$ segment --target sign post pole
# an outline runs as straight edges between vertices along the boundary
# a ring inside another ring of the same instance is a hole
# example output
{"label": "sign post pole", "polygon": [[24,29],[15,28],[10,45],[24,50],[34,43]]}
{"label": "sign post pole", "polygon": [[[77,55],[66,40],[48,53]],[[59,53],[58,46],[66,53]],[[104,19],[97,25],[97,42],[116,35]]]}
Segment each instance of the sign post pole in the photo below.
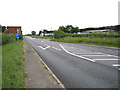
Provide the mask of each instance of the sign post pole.
{"label": "sign post pole", "polygon": [[17,41],[17,45],[18,44],[18,40],[20,36],[19,33],[19,29],[17,29],[16,37]]}

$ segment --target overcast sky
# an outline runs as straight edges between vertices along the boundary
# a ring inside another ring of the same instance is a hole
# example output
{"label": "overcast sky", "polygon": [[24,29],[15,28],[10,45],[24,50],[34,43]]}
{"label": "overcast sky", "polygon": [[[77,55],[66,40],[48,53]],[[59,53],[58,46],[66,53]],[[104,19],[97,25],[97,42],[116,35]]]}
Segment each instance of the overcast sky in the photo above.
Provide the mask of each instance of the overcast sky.
{"label": "overcast sky", "polygon": [[79,28],[96,27],[104,26],[117,25],[118,23],[118,1],[120,0],[0,0],[0,12],[1,10],[0,17],[0,23],[1,25],[10,26],[22,26],[22,28],[23,34],[30,33],[31,33],[32,30],[34,30],[38,33],[41,29],[45,29],[50,30],[52,26],[52,30],[57,30],[59,27],[59,26],[64,25],[62,26],[69,25],[78,26]]}

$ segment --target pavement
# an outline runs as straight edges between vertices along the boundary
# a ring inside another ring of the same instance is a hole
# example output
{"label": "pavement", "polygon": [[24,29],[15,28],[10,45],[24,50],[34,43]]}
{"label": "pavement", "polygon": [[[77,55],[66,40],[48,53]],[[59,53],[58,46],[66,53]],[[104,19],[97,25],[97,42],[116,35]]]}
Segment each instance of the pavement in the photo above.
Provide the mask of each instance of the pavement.
{"label": "pavement", "polygon": [[25,71],[27,75],[25,76],[27,76],[26,79],[26,88],[62,88],[56,81],[56,79],[55,81],[51,75],[51,74],[45,67],[42,63],[41,64],[40,58],[37,57],[37,56],[27,44],[24,39],[23,43],[24,42],[25,57]]}
{"label": "pavement", "polygon": [[106,47],[100,46],[91,45],[79,44],[66,43],[51,41],[48,39],[43,39],[33,38],[26,36],[24,38],[29,44],[37,53],[48,66],[56,76],[64,85],[67,88],[118,88],[119,85],[118,80],[119,82],[118,78],[120,70],[119,57],[119,49],[117,48]]}

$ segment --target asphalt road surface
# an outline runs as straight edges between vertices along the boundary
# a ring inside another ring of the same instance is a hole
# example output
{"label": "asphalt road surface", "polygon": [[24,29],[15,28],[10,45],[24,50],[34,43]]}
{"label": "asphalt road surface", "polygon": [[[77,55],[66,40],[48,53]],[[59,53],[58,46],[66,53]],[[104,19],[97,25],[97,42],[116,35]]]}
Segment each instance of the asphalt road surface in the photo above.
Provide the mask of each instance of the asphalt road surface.
{"label": "asphalt road surface", "polygon": [[120,64],[118,64],[119,59],[120,60],[118,56],[118,51],[120,51],[116,48],[113,48],[100,46],[90,45],[78,44],[66,43],[50,41],[51,40],[46,39],[30,38],[32,37],[25,36],[24,38],[32,47],[38,54],[53,72],[64,85],[67,88],[118,88],[118,80],[119,82],[118,74],[120,70]]}

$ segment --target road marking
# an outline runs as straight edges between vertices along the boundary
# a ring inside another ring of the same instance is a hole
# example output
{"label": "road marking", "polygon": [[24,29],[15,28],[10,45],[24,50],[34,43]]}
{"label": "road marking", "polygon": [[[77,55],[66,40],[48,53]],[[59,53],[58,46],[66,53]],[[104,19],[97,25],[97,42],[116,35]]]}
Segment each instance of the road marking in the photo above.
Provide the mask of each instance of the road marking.
{"label": "road marking", "polygon": [[93,59],[96,60],[120,60],[118,59]]}
{"label": "road marking", "polygon": [[46,50],[46,49],[51,47],[49,46],[48,46],[44,48],[41,46],[37,46],[44,50]]}
{"label": "road marking", "polygon": [[71,53],[64,49],[64,47],[60,44],[59,44],[64,51],[69,54],[74,56],[82,58],[90,61],[95,62],[94,60],[81,56],[77,55],[73,53]]}
{"label": "road marking", "polygon": [[80,55],[83,56],[110,56],[108,55],[101,55],[97,54],[99,55]]}
{"label": "road marking", "polygon": [[116,67],[120,66],[120,64],[113,64],[113,66],[117,66]]}
{"label": "road marking", "polygon": [[53,47],[52,48],[60,51],[62,50],[54,47]]}
{"label": "road marking", "polygon": [[79,48],[73,47],[70,48],[78,49]]}
{"label": "road marking", "polygon": [[43,42],[42,40],[41,42]]}

